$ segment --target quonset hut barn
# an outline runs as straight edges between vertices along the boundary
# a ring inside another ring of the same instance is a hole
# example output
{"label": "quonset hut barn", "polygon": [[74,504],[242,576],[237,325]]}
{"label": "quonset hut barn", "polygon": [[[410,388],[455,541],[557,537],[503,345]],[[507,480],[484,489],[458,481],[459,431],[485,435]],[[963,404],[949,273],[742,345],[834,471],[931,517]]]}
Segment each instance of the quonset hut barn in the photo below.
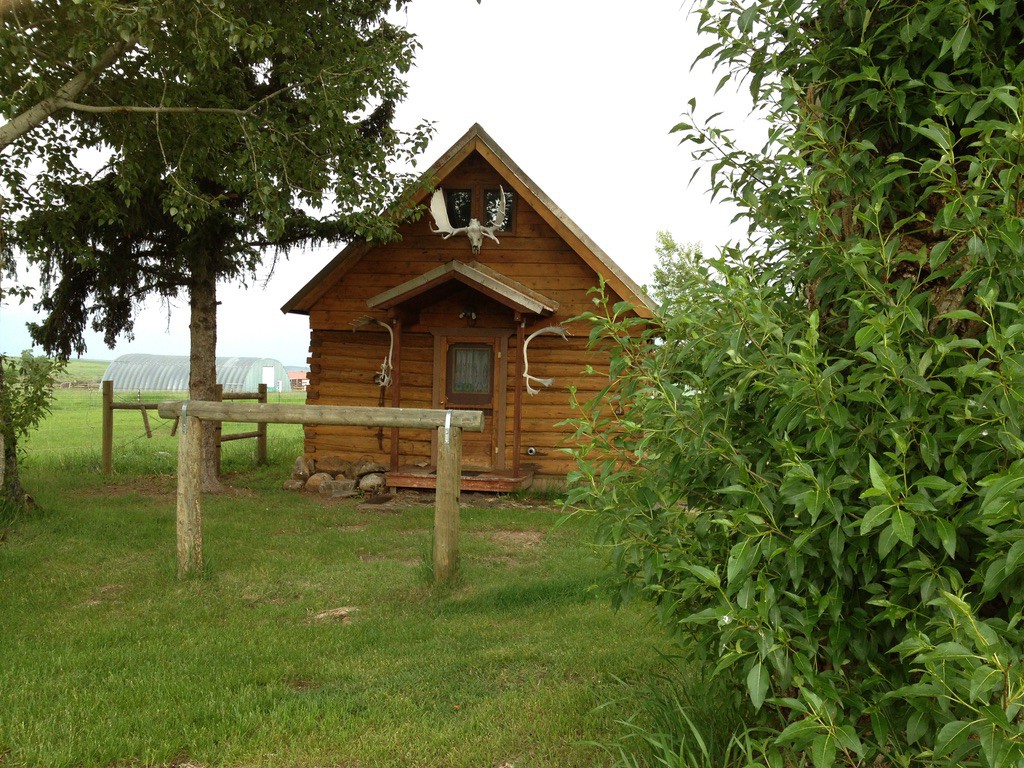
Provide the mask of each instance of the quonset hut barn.
{"label": "quonset hut barn", "polygon": [[[429,202],[430,214],[399,226],[400,241],[387,244],[352,242],[281,309],[310,316],[309,404],[478,409],[485,413],[485,432],[463,434],[463,490],[508,491],[523,488],[539,477],[562,479],[574,466],[571,458],[557,450],[572,429],[558,424],[572,414],[569,389],[575,386],[583,399],[603,385],[600,377],[582,375],[587,366],[607,371],[607,358],[587,351],[588,324],[570,319],[594,307],[588,291],[604,280],[613,303],[627,300],[641,317],[651,317],[651,304],[640,288],[538,188],[479,125],[475,125],[423,175],[437,188],[432,193],[425,188],[412,199],[417,203]],[[386,480],[391,487],[435,487],[437,450],[433,431],[344,427],[306,426],[305,453],[312,458],[372,459],[391,466]]]}
{"label": "quonset hut barn", "polygon": [[[102,381],[113,380],[115,391],[187,391],[190,366],[188,356],[173,356],[146,354],[127,354],[119,357],[108,366],[102,377]],[[275,359],[249,357],[217,357],[216,361],[217,383],[222,385],[225,391],[255,392],[260,384],[264,382],[266,369],[273,369],[273,385],[267,384],[270,391],[277,391],[278,382],[283,393],[291,390],[289,378],[283,365]]]}

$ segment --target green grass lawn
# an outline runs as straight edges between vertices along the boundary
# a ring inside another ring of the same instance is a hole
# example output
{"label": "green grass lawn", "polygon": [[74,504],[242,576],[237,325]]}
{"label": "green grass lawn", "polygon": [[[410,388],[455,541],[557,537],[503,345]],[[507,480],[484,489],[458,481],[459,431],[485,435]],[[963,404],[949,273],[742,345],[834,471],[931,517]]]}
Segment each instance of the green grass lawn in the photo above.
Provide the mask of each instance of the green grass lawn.
{"label": "green grass lawn", "polygon": [[[23,479],[43,511],[14,528],[0,547],[0,766],[581,766],[610,764],[608,755],[584,742],[612,740],[633,702],[600,706],[623,695],[616,678],[642,677],[659,664],[655,645],[661,637],[638,609],[613,612],[591,588],[600,571],[584,531],[574,521],[558,527],[559,511],[516,504],[465,504],[462,510],[461,583],[441,592],[428,584],[432,508],[426,504],[361,508],[279,489],[302,442],[297,427],[270,433],[271,467],[252,469],[250,440],[225,445],[230,492],[203,498],[205,575],[185,582],[175,579],[173,437],[140,438],[141,416],[117,412],[115,478],[99,477],[99,401],[90,409],[82,391],[62,391],[53,414],[31,439]],[[316,619],[318,613],[346,607],[347,619]]]}

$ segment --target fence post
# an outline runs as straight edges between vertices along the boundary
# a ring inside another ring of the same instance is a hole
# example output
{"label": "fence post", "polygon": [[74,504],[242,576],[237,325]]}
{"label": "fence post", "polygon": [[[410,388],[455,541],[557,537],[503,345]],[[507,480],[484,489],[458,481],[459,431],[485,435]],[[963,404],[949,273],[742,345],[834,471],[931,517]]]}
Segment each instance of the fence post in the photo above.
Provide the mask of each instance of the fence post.
{"label": "fence post", "polygon": [[[257,423],[257,465],[264,465],[268,464],[267,425],[266,421]],[[258,402],[264,404],[268,403],[268,388],[266,383],[261,383],[258,387]]]}
{"label": "fence post", "polygon": [[435,510],[433,555],[434,583],[448,582],[453,579],[458,570],[459,504],[462,444],[462,428],[446,425],[438,428],[438,453],[435,494]]}
{"label": "fence post", "polygon": [[[221,475],[222,449],[223,422],[216,420],[213,424],[214,444],[216,473],[218,477]],[[215,384],[215,394],[214,399],[218,402],[223,402],[223,384]]]}
{"label": "fence post", "polygon": [[177,550],[177,573],[179,578],[200,573],[203,567],[200,497],[200,462],[202,443],[201,419],[187,415],[187,402],[182,404],[179,431],[177,499],[176,510]]}
{"label": "fence post", "polygon": [[113,435],[113,380],[104,380],[102,386],[102,472],[108,475],[112,473]]}

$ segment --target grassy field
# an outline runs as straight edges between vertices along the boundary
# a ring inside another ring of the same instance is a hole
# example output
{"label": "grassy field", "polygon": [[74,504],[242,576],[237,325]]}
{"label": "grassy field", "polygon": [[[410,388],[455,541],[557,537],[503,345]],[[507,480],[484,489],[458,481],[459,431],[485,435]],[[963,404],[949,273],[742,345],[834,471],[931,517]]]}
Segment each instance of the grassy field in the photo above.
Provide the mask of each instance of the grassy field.
{"label": "grassy field", "polygon": [[[81,388],[58,390],[51,414],[27,442],[29,468],[37,464],[65,469],[98,472],[101,465],[102,396],[98,388]],[[160,418],[155,410],[147,411],[152,437],[147,437],[140,410],[114,410],[114,470],[119,474],[174,473],[176,465],[177,437],[171,435],[172,422]],[[271,424],[268,428],[268,451],[271,461],[291,461],[302,451],[302,426]],[[229,473],[251,469],[255,461],[255,440],[239,440],[225,443],[222,447],[223,470]],[[187,398],[184,392],[117,393],[114,401],[123,403],[157,402]],[[304,392],[267,395],[269,402],[304,403]],[[224,424],[224,434],[253,430],[253,425]]]}
{"label": "grassy field", "polygon": [[57,382],[74,382],[83,384],[88,383],[98,385],[111,361],[85,360],[69,360],[64,369],[57,377]]}
{"label": "grassy field", "polygon": [[99,395],[85,390],[63,390],[51,415],[29,442],[24,480],[42,512],[16,526],[0,546],[0,766],[19,766],[571,766],[608,765],[609,755],[586,742],[613,740],[635,702],[600,706],[623,695],[616,678],[641,678],[658,665],[657,633],[637,611],[612,612],[591,586],[600,573],[585,532],[575,521],[558,526],[559,511],[485,496],[463,504],[461,584],[439,592],[429,585],[430,499],[366,508],[279,490],[302,443],[298,426],[270,432],[271,466],[253,470],[250,440],[224,446],[230,492],[204,499],[204,546],[207,568],[203,578],[179,582],[174,575],[174,450],[166,424],[147,440],[138,413],[116,412],[115,478],[99,476]]}

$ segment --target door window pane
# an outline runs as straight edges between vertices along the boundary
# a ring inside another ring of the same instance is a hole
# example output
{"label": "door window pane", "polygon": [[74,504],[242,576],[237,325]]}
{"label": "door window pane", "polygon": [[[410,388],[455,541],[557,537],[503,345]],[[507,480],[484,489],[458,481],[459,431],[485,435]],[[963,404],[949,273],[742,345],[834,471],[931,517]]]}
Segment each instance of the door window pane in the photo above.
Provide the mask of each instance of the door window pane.
{"label": "door window pane", "polygon": [[481,404],[490,402],[493,385],[493,351],[491,345],[467,344],[453,344],[448,350],[447,393],[449,401],[456,404]]}

